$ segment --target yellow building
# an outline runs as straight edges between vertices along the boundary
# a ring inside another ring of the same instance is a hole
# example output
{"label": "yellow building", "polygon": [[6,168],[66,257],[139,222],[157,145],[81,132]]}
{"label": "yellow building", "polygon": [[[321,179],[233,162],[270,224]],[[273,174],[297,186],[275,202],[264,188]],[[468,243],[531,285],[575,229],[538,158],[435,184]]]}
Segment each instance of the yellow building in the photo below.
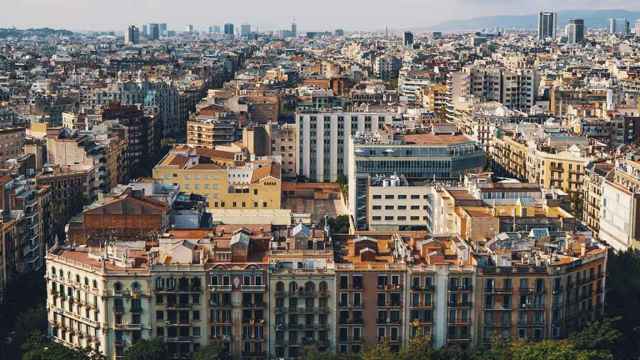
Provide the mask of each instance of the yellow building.
{"label": "yellow building", "polygon": [[542,142],[534,140],[526,140],[513,134],[506,134],[497,137],[492,147],[492,159],[500,175],[510,176],[533,183],[541,185],[544,189],[557,189],[567,193],[573,205],[576,214],[582,214],[583,188],[586,167],[593,159],[585,153],[585,147],[578,139],[575,144],[552,144],[553,140]]}
{"label": "yellow building", "polygon": [[281,207],[281,166],[270,159],[249,161],[240,153],[233,153],[217,150],[180,145],[169,152],[153,170],[153,179],[164,183],[178,185],[183,192],[199,194],[207,197],[210,209],[253,209],[257,208],[276,209]]}

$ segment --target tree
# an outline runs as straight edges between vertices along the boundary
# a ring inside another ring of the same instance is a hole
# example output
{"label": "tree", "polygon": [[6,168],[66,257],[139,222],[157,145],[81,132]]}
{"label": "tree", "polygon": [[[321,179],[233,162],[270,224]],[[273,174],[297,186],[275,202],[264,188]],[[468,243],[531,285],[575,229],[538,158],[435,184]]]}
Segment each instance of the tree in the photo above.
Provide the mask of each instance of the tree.
{"label": "tree", "polygon": [[619,345],[615,349],[616,357],[622,359],[637,359],[640,355],[640,342],[638,338],[640,334],[640,296],[640,276],[630,276],[630,274],[640,274],[640,250],[629,250],[625,252],[609,252],[607,264],[607,290],[605,311],[608,318],[620,318],[613,324],[622,334]]}
{"label": "tree", "polygon": [[431,341],[429,337],[422,336],[418,336],[411,339],[405,348],[403,348],[398,357],[399,359],[404,360],[431,360],[433,356],[434,351],[432,347]]}
{"label": "tree", "polygon": [[22,360],[99,360],[103,356],[95,356],[88,350],[77,350],[68,348],[60,344],[46,340],[46,338],[36,331],[28,338],[22,346]]}
{"label": "tree", "polygon": [[14,341],[19,344],[24,343],[35,332],[39,334],[45,334],[48,325],[46,309],[44,305],[41,305],[35,308],[29,309],[18,315],[15,322],[15,334]]}
{"label": "tree", "polygon": [[127,360],[167,360],[168,356],[165,344],[160,339],[156,338],[151,340],[140,340],[133,344],[133,345],[126,349],[124,358]]}
{"label": "tree", "polygon": [[228,358],[228,355],[222,343],[223,342],[215,342],[202,348],[197,352],[193,355],[193,360],[223,360]]}
{"label": "tree", "polygon": [[391,351],[391,349],[387,341],[377,344],[377,345],[366,351],[362,355],[362,360],[397,360],[397,354]]}
{"label": "tree", "polygon": [[611,354],[617,349],[622,337],[622,333],[613,325],[621,319],[617,318],[615,319],[606,319],[590,323],[588,326],[581,331],[572,335],[569,339],[577,349],[592,350],[602,351],[605,354]]}
{"label": "tree", "polygon": [[327,222],[329,226],[332,235],[337,234],[349,234],[350,225],[349,216],[347,215],[341,215],[334,218],[328,218]]}
{"label": "tree", "polygon": [[537,360],[541,359],[554,360],[599,360],[612,359],[612,357],[604,356],[598,351],[577,349],[574,344],[566,340],[545,340],[545,341],[530,343],[514,343],[511,348],[513,360]]}

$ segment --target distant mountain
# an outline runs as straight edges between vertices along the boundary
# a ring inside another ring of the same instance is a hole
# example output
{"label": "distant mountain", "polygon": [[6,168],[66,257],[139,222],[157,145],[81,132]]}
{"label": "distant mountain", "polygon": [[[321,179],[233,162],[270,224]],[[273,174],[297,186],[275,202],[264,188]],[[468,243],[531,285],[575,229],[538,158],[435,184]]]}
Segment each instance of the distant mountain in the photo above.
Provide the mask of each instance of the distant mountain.
{"label": "distant mountain", "polygon": [[[451,20],[426,28],[420,28],[412,29],[418,32],[431,31],[456,32],[459,31],[478,31],[484,29],[492,29],[498,27],[506,29],[523,29],[530,30],[537,29],[537,14],[512,16],[506,15],[482,17],[460,20]],[[579,18],[584,19],[586,28],[607,28],[609,18],[627,18],[631,23],[632,28],[635,21],[640,18],[640,11],[614,10],[568,10],[564,11],[560,11],[558,23],[559,31],[566,25],[569,19]]]}
{"label": "distant mountain", "polygon": [[0,38],[14,37],[18,38],[36,36],[69,36],[73,35],[73,32],[66,30],[60,30],[48,28],[22,29],[8,28],[0,28]]}

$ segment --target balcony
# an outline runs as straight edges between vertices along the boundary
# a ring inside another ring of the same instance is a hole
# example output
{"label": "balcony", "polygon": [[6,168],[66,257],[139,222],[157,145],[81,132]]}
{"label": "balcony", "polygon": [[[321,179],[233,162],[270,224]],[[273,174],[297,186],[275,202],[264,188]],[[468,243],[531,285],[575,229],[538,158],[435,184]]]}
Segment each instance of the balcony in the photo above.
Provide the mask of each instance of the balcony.
{"label": "balcony", "polygon": [[228,284],[230,285],[209,285],[210,290],[213,292],[231,292],[232,290],[232,285]]}
{"label": "balcony", "polygon": [[242,285],[239,289],[243,292],[265,292],[266,289],[266,285]]}

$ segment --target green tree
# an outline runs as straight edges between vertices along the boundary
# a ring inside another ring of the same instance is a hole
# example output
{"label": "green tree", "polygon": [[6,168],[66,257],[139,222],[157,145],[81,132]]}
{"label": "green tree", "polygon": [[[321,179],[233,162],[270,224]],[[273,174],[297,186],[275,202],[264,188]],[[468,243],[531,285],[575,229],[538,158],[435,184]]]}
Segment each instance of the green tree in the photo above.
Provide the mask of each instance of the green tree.
{"label": "green tree", "polygon": [[401,360],[432,360],[434,352],[431,341],[429,337],[422,336],[418,336],[411,339],[405,348],[403,348],[398,357]]}
{"label": "green tree", "polygon": [[607,318],[620,318],[615,322],[615,326],[623,335],[615,351],[616,358],[623,359],[636,359],[640,357],[640,343],[638,339],[640,335],[640,295],[640,276],[628,276],[632,274],[640,274],[640,250],[629,250],[625,252],[609,252],[607,264],[607,290],[605,311]]}
{"label": "green tree", "polygon": [[334,218],[328,218],[327,222],[329,226],[332,235],[339,234],[349,234],[350,226],[349,215],[341,215]]}
{"label": "green tree", "polygon": [[202,348],[197,352],[193,355],[193,360],[223,360],[228,358],[228,355],[222,343],[223,342],[215,342]]}
{"label": "green tree", "polygon": [[366,351],[362,355],[362,360],[397,360],[397,355],[391,349],[388,342],[384,341],[386,342],[380,343]]}
{"label": "green tree", "polygon": [[513,343],[512,348],[512,360],[537,360],[541,359],[552,360],[603,360],[612,359],[612,357],[604,355],[598,351],[577,349],[572,342],[565,340],[545,340],[545,341],[530,343]]}
{"label": "green tree", "polygon": [[48,341],[37,331],[28,337],[22,346],[22,360],[99,360],[102,356],[93,356],[90,351],[84,350],[74,350],[57,343]]}
{"label": "green tree", "polygon": [[124,356],[125,360],[167,360],[168,356],[165,344],[160,339],[156,338],[151,340],[140,340],[133,344],[133,345],[126,349]]}
{"label": "green tree", "polygon": [[603,355],[608,355],[616,351],[622,338],[622,333],[615,327],[615,323],[621,319],[619,317],[614,319],[606,319],[590,323],[588,326],[581,331],[572,335],[569,339],[577,349],[593,350],[601,351]]}
{"label": "green tree", "polygon": [[31,309],[28,309],[17,316],[14,329],[15,332],[14,341],[19,344],[24,343],[35,332],[39,334],[45,334],[48,325],[46,309],[44,305],[39,306]]}

